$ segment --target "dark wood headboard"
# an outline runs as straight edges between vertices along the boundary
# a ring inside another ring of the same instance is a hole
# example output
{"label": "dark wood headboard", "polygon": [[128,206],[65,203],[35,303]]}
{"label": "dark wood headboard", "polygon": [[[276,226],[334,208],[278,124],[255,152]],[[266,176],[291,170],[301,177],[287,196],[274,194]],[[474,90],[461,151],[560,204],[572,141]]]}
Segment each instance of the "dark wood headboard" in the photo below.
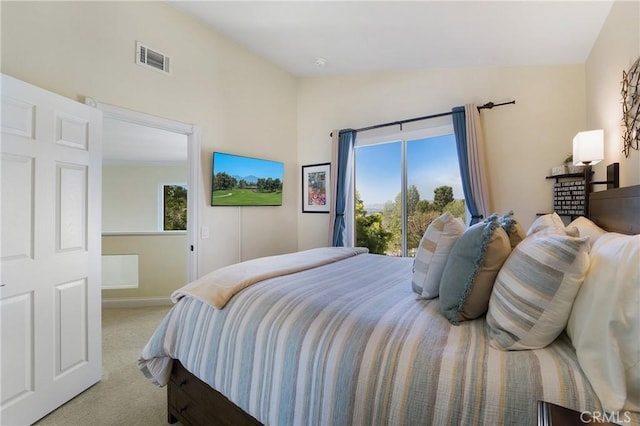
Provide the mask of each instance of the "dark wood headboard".
{"label": "dark wood headboard", "polygon": [[595,223],[605,230],[627,234],[640,234],[640,185],[611,189],[591,193],[589,199],[589,218]]}

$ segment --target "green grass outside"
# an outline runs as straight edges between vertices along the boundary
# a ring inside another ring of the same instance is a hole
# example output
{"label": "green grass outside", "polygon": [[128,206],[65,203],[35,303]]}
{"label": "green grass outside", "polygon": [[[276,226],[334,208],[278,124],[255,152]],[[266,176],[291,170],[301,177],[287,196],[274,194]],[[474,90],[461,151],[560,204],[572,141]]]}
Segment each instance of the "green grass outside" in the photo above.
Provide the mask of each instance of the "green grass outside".
{"label": "green grass outside", "polygon": [[282,205],[282,192],[276,192],[269,193],[257,192],[251,189],[231,189],[233,190],[214,191],[212,195],[212,205],[217,206],[239,206],[262,205],[274,206],[275,205]]}

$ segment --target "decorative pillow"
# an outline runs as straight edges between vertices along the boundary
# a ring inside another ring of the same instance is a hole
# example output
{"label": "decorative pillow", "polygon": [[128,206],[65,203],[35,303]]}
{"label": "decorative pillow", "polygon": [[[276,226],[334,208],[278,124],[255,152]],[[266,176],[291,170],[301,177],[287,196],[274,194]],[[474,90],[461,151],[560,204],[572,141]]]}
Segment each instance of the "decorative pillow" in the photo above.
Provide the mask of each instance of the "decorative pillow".
{"label": "decorative pillow", "polygon": [[491,346],[503,350],[517,350],[543,348],[554,340],[566,326],[573,302],[589,268],[588,237],[579,238],[560,235],[534,235],[527,238],[516,247],[505,263],[497,277],[490,299],[486,322]]}
{"label": "decorative pillow", "polygon": [[512,249],[519,243],[526,238],[526,232],[521,224],[514,218],[514,214],[512,210],[503,215],[499,220],[500,224],[507,234],[509,238],[511,247]]}
{"label": "decorative pillow", "polygon": [[564,229],[566,227],[557,213],[553,212],[553,213],[540,216],[536,219],[530,227],[527,232],[527,236],[531,235],[547,228],[560,228]]}
{"label": "decorative pillow", "polygon": [[567,332],[572,341],[580,365],[607,412],[640,411],[640,327],[640,235],[631,236],[614,233],[608,233],[599,237],[590,251],[591,265],[588,274],[576,298],[568,321]]}
{"label": "decorative pillow", "polygon": [[412,289],[426,299],[434,298],[438,296],[439,286],[442,275],[449,253],[455,242],[465,231],[465,225],[460,219],[456,218],[449,212],[446,212],[430,223],[420,242],[415,256],[413,268]]}
{"label": "decorative pillow", "polygon": [[440,296],[441,312],[452,324],[456,325],[461,321],[478,318],[486,312],[493,285],[498,272],[511,251],[509,239],[505,231],[500,227],[497,215],[494,214],[484,221],[469,227],[454,245],[448,257],[439,288]]}
{"label": "decorative pillow", "polygon": [[536,219],[528,230],[526,234],[528,236],[538,233],[566,235],[577,237],[580,236],[578,229],[574,227],[565,227],[564,223],[557,213],[554,213],[543,215]]}
{"label": "decorative pillow", "polygon": [[596,242],[598,238],[607,232],[594,223],[589,219],[583,216],[580,216],[573,221],[566,227],[570,229],[575,227],[579,232],[579,236],[589,236],[591,245],[592,245]]}

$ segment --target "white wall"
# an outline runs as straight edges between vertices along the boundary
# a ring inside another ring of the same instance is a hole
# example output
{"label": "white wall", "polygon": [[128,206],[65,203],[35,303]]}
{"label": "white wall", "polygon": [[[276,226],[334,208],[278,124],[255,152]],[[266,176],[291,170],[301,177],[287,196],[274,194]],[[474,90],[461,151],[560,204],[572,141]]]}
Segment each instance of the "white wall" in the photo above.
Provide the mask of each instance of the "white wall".
{"label": "white wall", "polygon": [[102,215],[102,232],[156,232],[162,230],[159,224],[159,186],[163,184],[182,183],[187,184],[187,171],[186,166],[164,166],[141,165],[137,166],[103,166],[102,199],[103,204]]}
{"label": "white wall", "polygon": [[[587,127],[583,130],[602,128],[605,133],[605,160],[594,166],[596,180],[606,180],[606,165],[615,162],[620,162],[620,186],[640,185],[640,151],[631,151],[629,158],[625,158],[623,153],[622,130],[621,83],[623,70],[628,70],[640,54],[640,1],[615,1],[609,15],[591,52],[586,65]],[[595,190],[605,189],[602,185]]]}
{"label": "white wall", "polygon": [[[186,123],[196,124],[202,128],[202,146],[201,219],[203,224],[210,227],[210,239],[200,241],[199,264],[201,274],[230,263],[258,256],[293,251],[297,249],[297,220],[299,183],[296,131],[296,78],[217,34],[194,19],[162,2],[1,2],[2,72],[80,102],[87,96],[102,102]],[[285,163],[283,206],[251,208],[210,208],[211,174],[211,152],[215,150],[277,160]],[[173,75],[168,76],[134,64],[136,40],[171,56]]]}
{"label": "white wall", "polygon": [[[493,210],[502,213],[512,208],[525,227],[530,225],[538,212],[546,212],[552,209],[552,182],[545,179],[552,166],[560,164],[571,150],[573,135],[585,127],[585,65],[559,65],[555,66],[449,69],[396,73],[363,74],[346,76],[309,78],[302,79],[298,93],[298,125],[299,141],[298,156],[300,165],[330,161],[331,152],[329,133],[334,128],[356,128],[447,111],[453,107],[467,103],[501,102],[516,99],[516,104],[483,111],[482,117],[487,148],[489,177]],[[299,213],[298,249],[327,245],[328,215],[308,214]]]}

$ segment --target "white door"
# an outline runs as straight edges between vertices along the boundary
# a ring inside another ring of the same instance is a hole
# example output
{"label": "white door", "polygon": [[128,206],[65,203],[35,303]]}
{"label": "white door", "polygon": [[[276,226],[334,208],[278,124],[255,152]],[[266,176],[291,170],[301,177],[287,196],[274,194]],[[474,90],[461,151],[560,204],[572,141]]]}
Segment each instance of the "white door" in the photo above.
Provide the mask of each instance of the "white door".
{"label": "white door", "polygon": [[101,112],[95,109],[2,74],[1,241],[1,282],[0,293],[1,349],[0,425],[31,424],[101,379],[102,370],[101,347],[100,238],[101,216]]}

